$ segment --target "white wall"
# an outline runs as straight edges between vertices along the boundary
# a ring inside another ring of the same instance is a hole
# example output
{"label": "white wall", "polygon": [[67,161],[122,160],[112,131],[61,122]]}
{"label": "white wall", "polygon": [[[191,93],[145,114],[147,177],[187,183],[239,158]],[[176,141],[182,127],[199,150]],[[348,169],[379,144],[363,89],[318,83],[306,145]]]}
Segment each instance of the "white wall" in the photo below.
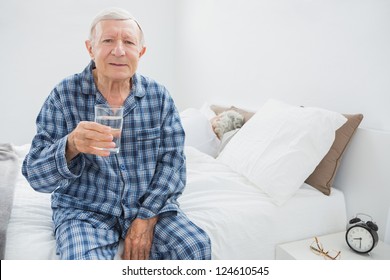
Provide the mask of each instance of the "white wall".
{"label": "white wall", "polygon": [[139,71],[156,79],[168,87],[180,109],[192,106],[200,106],[205,102],[241,106],[255,110],[267,99],[271,97],[308,106],[319,106],[345,113],[362,112],[365,116],[361,127],[390,131],[390,78],[390,1],[384,0],[223,0],[130,0],[126,1],[114,0],[53,1],[47,0],[15,1],[0,1],[0,9],[3,13],[0,22],[0,32],[2,39],[0,46],[0,76],[2,88],[0,95],[3,115],[8,116],[0,121],[0,142],[10,142],[22,144],[30,141],[35,132],[35,118],[44,100],[56,83],[66,76],[82,70],[89,60],[84,44],[91,19],[101,9],[110,6],[124,7],[133,13],[142,24],[146,34],[148,50],[140,66]]}
{"label": "white wall", "polygon": [[30,142],[35,132],[35,119],[45,98],[57,83],[66,76],[82,71],[89,61],[89,57],[84,45],[88,35],[90,22],[95,15],[104,8],[112,6],[122,7],[130,11],[141,23],[146,35],[147,51],[141,62],[139,71],[154,78],[163,83],[173,92],[174,82],[174,41],[175,9],[174,0],[155,1],[151,0],[71,0],[61,1],[39,0],[15,0],[11,1],[0,1],[0,9],[2,13],[0,20],[0,34],[1,38],[0,49],[0,75],[1,87],[0,96],[2,111],[2,117],[0,121],[0,142],[11,142],[17,144],[22,144]]}
{"label": "white wall", "polygon": [[133,13],[142,24],[146,34],[148,50],[140,66],[140,72],[150,76],[165,84],[175,99],[179,109],[201,105],[205,102],[242,106],[253,110],[258,109],[265,100],[271,97],[309,106],[319,106],[345,113],[362,112],[365,116],[362,127],[384,130],[390,130],[390,78],[390,1],[384,0],[231,0],[130,0],[126,1],[114,0],[55,1],[45,0],[0,1],[0,8],[3,12],[0,21],[0,32],[2,39],[0,46],[0,76],[2,88],[0,92],[2,111],[8,117],[0,122],[0,142],[26,143],[30,141],[35,132],[35,118],[44,100],[56,83],[66,76],[82,70],[89,60],[84,44],[91,19],[101,9],[110,6],[124,7]]}
{"label": "white wall", "polygon": [[296,104],[310,106],[318,106],[345,113],[362,112],[365,116],[362,126],[382,130],[390,130],[390,1],[382,0],[245,0],[200,0],[196,1],[182,0],[178,5],[177,56],[178,65],[175,71],[177,100],[180,107],[199,106],[204,102],[243,106],[252,109],[258,109],[265,100],[272,97]]}

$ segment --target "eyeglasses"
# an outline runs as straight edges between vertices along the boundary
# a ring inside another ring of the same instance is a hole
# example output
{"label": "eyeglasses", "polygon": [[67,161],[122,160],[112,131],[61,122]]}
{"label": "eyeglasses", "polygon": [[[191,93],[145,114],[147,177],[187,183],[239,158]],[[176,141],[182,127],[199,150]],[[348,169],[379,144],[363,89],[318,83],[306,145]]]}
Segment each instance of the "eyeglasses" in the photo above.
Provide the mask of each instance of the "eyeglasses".
{"label": "eyeglasses", "polygon": [[322,245],[319,241],[317,237],[314,237],[315,241],[314,240],[310,246],[310,249],[314,254],[323,256],[326,259],[332,260],[336,260],[340,259],[341,255],[341,251],[332,250],[326,251],[324,249]]}

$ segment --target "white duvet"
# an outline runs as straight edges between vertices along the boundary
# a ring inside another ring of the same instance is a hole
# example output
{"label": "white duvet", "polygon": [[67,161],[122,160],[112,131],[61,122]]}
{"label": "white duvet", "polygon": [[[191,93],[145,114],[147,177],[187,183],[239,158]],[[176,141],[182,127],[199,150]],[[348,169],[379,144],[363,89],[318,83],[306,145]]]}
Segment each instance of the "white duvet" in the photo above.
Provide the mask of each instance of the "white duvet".
{"label": "white duvet", "polygon": [[[191,220],[206,231],[210,236],[212,243],[212,259],[274,259],[276,244],[344,230],[346,221],[345,203],[343,194],[335,188],[329,197],[309,186],[304,184],[295,195],[287,203],[280,207],[275,205],[269,197],[242,177],[210,156],[190,147],[186,148],[188,178],[186,188],[179,200],[181,207]],[[15,190],[14,204],[8,228],[5,259],[54,259],[58,258],[55,254],[55,242],[52,230],[50,202],[50,195],[36,192],[30,187],[24,177],[20,173]],[[20,157],[20,165],[29,146],[14,147]]]}

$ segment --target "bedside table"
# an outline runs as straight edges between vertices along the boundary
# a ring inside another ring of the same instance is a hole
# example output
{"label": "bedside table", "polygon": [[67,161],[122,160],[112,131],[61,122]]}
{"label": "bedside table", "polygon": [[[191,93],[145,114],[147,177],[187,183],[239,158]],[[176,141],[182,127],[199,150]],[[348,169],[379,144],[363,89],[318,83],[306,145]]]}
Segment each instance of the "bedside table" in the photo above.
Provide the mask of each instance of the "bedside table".
{"label": "bedside table", "polygon": [[[340,232],[322,236],[318,236],[319,242],[323,244],[324,250],[332,250],[341,251],[341,260],[390,260],[390,246],[379,240],[377,245],[369,254],[360,254],[356,253],[350,249],[345,240],[345,232]],[[314,237],[308,239],[287,243],[277,245],[276,250],[276,259],[283,260],[324,260],[324,257],[312,253],[309,247],[314,240]]]}

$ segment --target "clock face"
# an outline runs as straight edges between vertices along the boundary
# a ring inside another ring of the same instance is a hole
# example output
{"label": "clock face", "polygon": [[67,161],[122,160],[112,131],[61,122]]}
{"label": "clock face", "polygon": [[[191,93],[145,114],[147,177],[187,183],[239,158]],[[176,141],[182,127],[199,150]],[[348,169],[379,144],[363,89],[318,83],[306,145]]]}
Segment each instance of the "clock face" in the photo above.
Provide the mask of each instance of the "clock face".
{"label": "clock face", "polygon": [[361,253],[365,253],[371,251],[374,246],[375,241],[374,238],[370,232],[370,231],[365,228],[361,226],[355,226],[350,228],[347,232],[346,238],[347,242],[352,249],[356,251]]}

